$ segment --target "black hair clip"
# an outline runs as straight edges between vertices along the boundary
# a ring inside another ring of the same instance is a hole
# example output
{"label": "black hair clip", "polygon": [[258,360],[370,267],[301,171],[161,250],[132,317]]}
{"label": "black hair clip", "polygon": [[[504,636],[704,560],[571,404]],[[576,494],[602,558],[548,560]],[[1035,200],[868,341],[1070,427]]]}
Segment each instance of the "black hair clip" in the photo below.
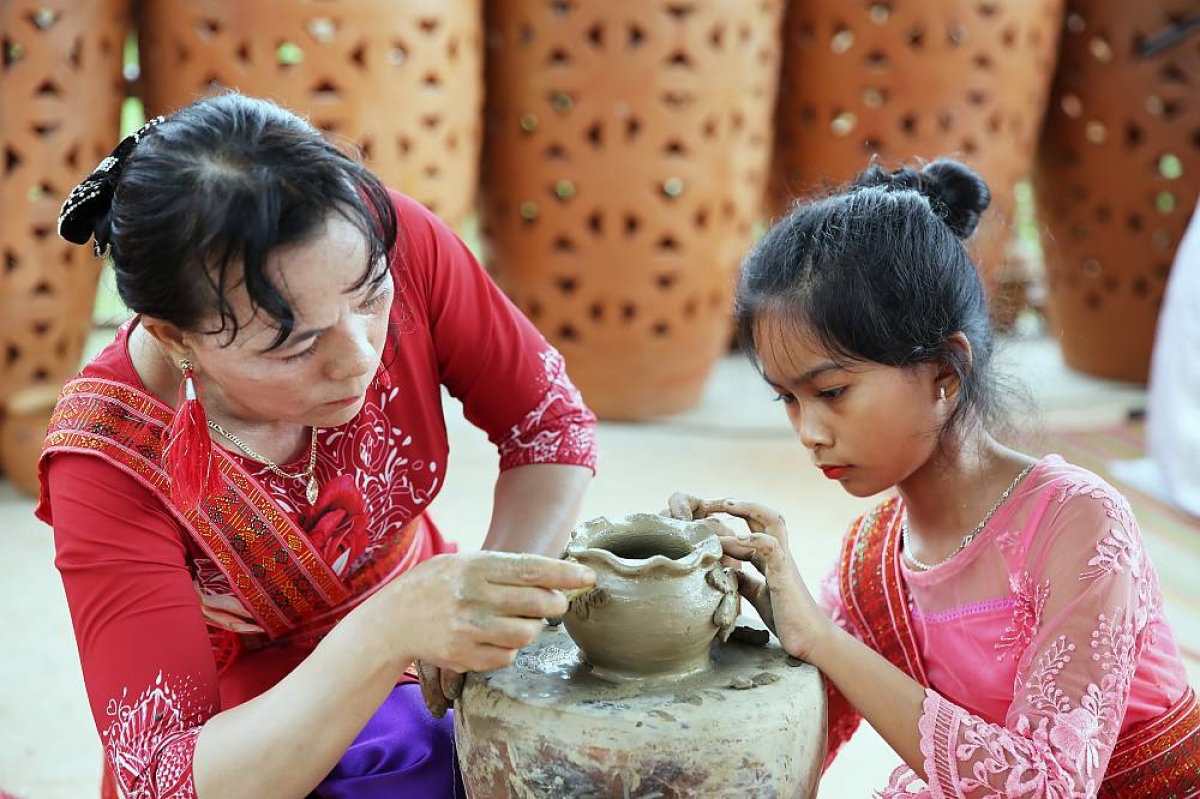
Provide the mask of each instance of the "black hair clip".
{"label": "black hair clip", "polygon": [[96,257],[103,257],[107,252],[109,243],[106,236],[102,236],[95,230],[97,220],[110,209],[123,162],[135,148],[144,135],[163,121],[165,117],[157,116],[150,120],[136,131],[122,140],[109,156],[105,157],[87,177],[71,190],[60,211],[57,228],[60,236],[71,243],[84,244],[94,236],[93,251]]}

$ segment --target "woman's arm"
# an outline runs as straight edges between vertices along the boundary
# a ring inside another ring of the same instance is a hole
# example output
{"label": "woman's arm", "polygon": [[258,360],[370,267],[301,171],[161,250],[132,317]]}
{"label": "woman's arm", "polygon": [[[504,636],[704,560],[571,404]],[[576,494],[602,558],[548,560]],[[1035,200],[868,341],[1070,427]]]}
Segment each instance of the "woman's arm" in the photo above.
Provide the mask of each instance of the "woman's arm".
{"label": "woman's arm", "polygon": [[394,686],[400,674],[418,656],[455,670],[487,670],[507,666],[516,650],[540,633],[543,616],[565,612],[566,599],[555,589],[590,584],[595,576],[574,564],[526,555],[476,553],[467,555],[438,556],[404,573],[345,617],[298,667],[264,694],[209,719],[201,730],[195,751],[193,770],[198,797],[303,797],[328,774]]}
{"label": "woman's arm", "polygon": [[50,461],[48,481],[59,568],[70,608],[91,707],[108,761],[123,795],[147,798],[303,797],[325,777],[416,656],[459,670],[500,668],[542,629],[542,617],[564,613],[567,601],[558,590],[589,585],[595,577],[575,564],[528,555],[489,553],[435,557],[402,574],[353,611],[290,674],[262,694],[234,708],[222,709],[219,680],[205,623],[177,525],[150,492],[131,477],[91,456],[57,455]]}
{"label": "woman's arm", "polygon": [[530,464],[509,469],[501,473],[496,481],[492,519],[483,549],[515,552],[530,552],[553,557],[559,556],[578,517],[584,493],[592,477],[592,471],[586,467],[566,464]]}

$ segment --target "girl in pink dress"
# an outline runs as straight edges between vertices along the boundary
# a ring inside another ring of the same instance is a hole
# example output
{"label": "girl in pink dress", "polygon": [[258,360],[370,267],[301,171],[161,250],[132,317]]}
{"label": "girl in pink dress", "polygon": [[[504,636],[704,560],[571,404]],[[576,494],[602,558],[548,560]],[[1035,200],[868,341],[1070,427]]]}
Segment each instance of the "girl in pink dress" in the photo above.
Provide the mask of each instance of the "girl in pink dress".
{"label": "girl in pink dress", "polygon": [[856,497],[895,489],[895,495],[851,525],[821,602],[815,601],[796,569],[782,516],[756,503],[675,494],[671,514],[685,519],[723,512],[746,520],[750,531],[722,537],[727,555],[752,563],[763,576],[739,572],[741,589],[790,653],[819,667],[829,684],[829,761],[864,717],[903,759],[880,796],[973,797],[1188,797],[1200,795],[1200,713],[1162,609],[1158,582],[1127,501],[1103,479],[1054,455],[1038,460],[1000,444],[988,430],[996,411],[989,369],[993,344],[981,282],[963,246],[990,200],[987,186],[973,171],[954,161],[935,161],[921,170],[871,168],[847,191],[799,206],[770,231],[745,264],[738,292],[738,330],[817,468]]}

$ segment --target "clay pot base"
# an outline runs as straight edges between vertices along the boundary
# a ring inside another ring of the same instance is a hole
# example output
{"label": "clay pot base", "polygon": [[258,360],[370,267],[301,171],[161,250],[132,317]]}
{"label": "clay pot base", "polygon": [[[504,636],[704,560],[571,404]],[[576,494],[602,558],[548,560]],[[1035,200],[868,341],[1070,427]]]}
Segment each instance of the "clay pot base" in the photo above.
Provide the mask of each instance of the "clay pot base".
{"label": "clay pot base", "polygon": [[455,715],[455,736],[466,787],[472,799],[515,796],[647,797],[668,795],[808,797],[814,795],[825,753],[826,697],[821,676],[814,667],[789,657],[772,637],[765,647],[738,642],[745,632],[712,647],[712,669],[670,682],[652,681],[609,682],[593,676],[564,630],[550,626],[504,670],[468,675]]}

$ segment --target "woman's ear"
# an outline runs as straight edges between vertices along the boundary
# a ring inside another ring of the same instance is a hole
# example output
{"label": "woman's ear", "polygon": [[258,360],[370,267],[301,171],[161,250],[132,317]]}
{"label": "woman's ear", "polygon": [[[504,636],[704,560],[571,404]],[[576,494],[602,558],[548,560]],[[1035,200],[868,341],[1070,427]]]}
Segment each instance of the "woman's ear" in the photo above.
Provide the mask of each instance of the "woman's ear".
{"label": "woman's ear", "polygon": [[969,340],[965,334],[959,331],[948,336],[943,345],[944,356],[939,366],[935,379],[935,390],[939,399],[950,399],[956,396],[960,389],[962,377],[969,373],[973,367],[973,351]]}
{"label": "woman's ear", "polygon": [[181,359],[192,357],[190,348],[185,341],[185,333],[179,328],[170,322],[146,315],[141,315],[138,324],[157,341],[173,363],[177,365]]}

